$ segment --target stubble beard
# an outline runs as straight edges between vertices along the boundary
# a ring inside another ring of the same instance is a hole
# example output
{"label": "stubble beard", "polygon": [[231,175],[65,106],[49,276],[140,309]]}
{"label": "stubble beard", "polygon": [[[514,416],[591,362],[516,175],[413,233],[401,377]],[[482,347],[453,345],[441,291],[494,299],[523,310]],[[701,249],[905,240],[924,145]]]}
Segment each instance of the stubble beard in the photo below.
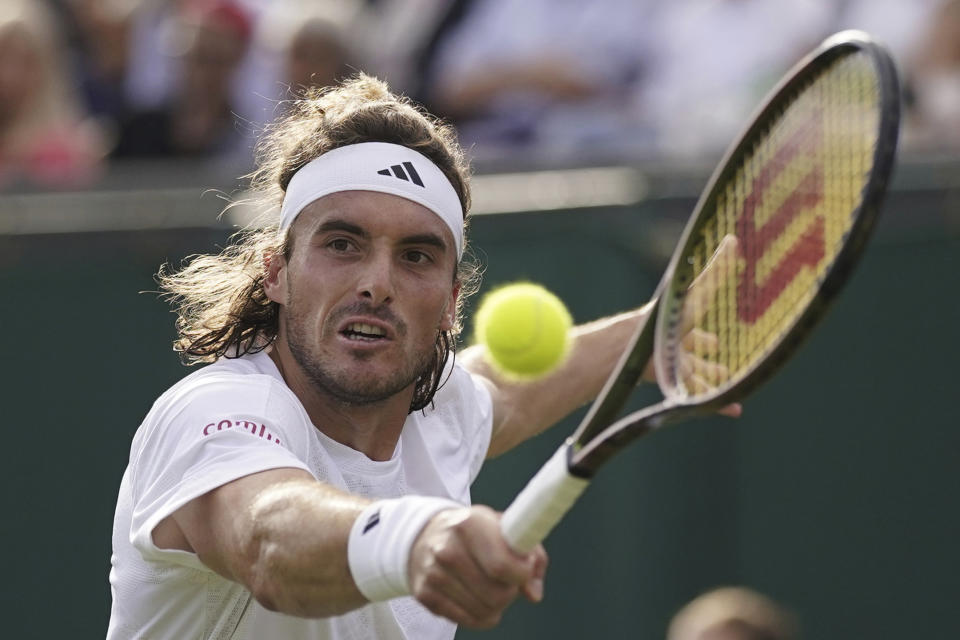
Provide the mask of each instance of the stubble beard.
{"label": "stubble beard", "polygon": [[[365,406],[382,402],[411,387],[418,379],[429,371],[433,361],[434,345],[415,354],[387,375],[378,377],[354,373],[336,366],[334,362],[325,362],[309,344],[305,328],[306,320],[290,307],[284,323],[288,347],[294,359],[316,390],[342,404],[350,406]],[[359,353],[346,356],[357,362],[368,359]],[[398,337],[406,334],[402,325],[398,330]],[[333,326],[333,322],[328,320],[327,327]]]}

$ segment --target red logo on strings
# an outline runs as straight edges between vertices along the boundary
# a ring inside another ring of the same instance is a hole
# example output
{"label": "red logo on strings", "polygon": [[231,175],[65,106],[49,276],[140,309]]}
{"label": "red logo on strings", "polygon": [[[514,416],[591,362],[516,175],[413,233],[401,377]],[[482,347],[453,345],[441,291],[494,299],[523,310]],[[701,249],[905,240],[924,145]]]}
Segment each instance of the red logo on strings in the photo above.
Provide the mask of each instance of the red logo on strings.
{"label": "red logo on strings", "polygon": [[771,272],[763,284],[757,284],[756,265],[768,249],[800,212],[815,206],[822,201],[824,182],[822,167],[818,163],[801,179],[800,183],[761,227],[757,227],[755,215],[769,186],[798,156],[812,154],[819,143],[821,132],[819,114],[815,114],[807,124],[799,128],[776,153],[753,180],[750,193],[744,203],[744,212],[737,222],[737,234],[746,267],[739,277],[737,297],[738,316],[744,323],[753,324],[763,315],[804,267],[817,265],[825,256],[825,219],[818,214]]}

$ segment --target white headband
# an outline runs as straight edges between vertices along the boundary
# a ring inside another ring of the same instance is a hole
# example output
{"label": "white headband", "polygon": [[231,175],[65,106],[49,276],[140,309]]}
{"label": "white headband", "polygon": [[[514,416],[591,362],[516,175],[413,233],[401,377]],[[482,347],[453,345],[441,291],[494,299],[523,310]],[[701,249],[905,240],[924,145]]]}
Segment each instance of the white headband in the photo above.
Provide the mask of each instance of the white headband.
{"label": "white headband", "polygon": [[382,192],[402,197],[422,205],[440,217],[450,229],[454,238],[458,257],[463,254],[463,213],[459,197],[450,182],[440,169],[427,157],[409,148],[391,143],[367,142],[337,148],[325,153],[302,167],[291,178],[282,203],[280,217],[280,230],[288,229],[298,214],[309,204],[322,197],[333,193],[354,190]]}

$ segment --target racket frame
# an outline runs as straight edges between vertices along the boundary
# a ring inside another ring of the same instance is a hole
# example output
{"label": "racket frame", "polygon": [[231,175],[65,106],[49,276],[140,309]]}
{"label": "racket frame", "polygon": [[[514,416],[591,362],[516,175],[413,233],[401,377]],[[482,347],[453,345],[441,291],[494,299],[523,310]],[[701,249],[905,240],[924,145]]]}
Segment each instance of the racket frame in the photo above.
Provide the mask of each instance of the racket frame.
{"label": "racket frame", "polygon": [[[894,63],[884,48],[863,32],[850,30],[836,33],[798,62],[770,92],[767,99],[757,108],[745,128],[724,154],[698,201],[658,286],[646,317],[640,322],[617,366],[576,430],[567,441],[569,472],[581,478],[591,478],[605,461],[631,441],[664,424],[700,414],[709,414],[745,396],[771,377],[803,342],[848,279],[874,228],[893,169],[898,139],[900,112],[900,88]],[[672,303],[671,293],[680,260],[684,259],[704,222],[703,212],[713,207],[720,194],[720,189],[740,166],[733,160],[745,154],[794,96],[826,67],[841,57],[862,51],[867,53],[875,67],[879,94],[879,119],[871,172],[863,189],[860,205],[852,215],[854,220],[841,249],[826,272],[813,299],[795,322],[756,364],[732,383],[690,400],[667,395],[661,402],[614,421],[628,400],[651,356],[658,368],[664,366],[658,357],[659,346],[667,329],[662,305]]]}
{"label": "racket frame", "polygon": [[[693,415],[711,412],[742,397],[768,378],[798,346],[841,289],[873,229],[893,167],[899,126],[900,96],[895,66],[886,51],[865,33],[848,31],[836,34],[794,66],[755,113],[750,123],[723,157],[696,206],[644,317],[640,320],[620,360],[577,429],[537,473],[502,514],[501,529],[507,542],[517,551],[528,552],[543,540],[581,495],[600,466],[631,441],[660,426]],[[770,348],[768,355],[741,378],[709,395],[696,396],[693,401],[664,394],[664,401],[614,420],[625,405],[662,338],[662,329],[658,329],[664,314],[660,306],[673,285],[675,274],[706,208],[712,206],[721,185],[736,167],[730,163],[751,143],[770,119],[771,112],[790,100],[792,93],[824,66],[852,51],[865,50],[877,68],[880,117],[871,173],[863,189],[861,201],[844,244],[823,277],[818,292],[784,336]]]}

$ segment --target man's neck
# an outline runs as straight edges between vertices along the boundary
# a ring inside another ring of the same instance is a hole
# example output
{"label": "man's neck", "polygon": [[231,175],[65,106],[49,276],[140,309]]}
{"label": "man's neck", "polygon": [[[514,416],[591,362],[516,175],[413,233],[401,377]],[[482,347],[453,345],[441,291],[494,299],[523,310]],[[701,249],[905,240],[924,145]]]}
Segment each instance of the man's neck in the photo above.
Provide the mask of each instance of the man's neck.
{"label": "man's neck", "polygon": [[268,352],[288,386],[302,403],[313,425],[326,436],[365,455],[372,460],[389,460],[393,455],[408,413],[413,391],[398,394],[380,402],[361,405],[348,403],[334,397],[310,382],[288,352],[275,344]]}

